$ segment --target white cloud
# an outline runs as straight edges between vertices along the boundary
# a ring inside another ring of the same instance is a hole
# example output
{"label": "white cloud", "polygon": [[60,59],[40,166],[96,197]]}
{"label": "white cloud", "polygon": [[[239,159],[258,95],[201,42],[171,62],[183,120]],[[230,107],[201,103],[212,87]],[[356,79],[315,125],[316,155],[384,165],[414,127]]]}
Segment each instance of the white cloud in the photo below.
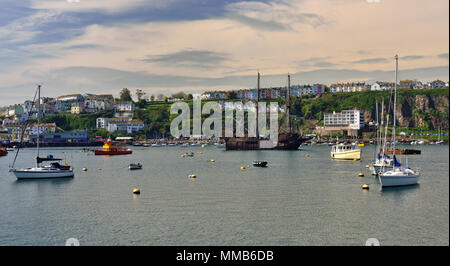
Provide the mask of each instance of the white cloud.
{"label": "white cloud", "polygon": [[37,9],[42,9],[64,11],[90,11],[101,10],[112,13],[123,11],[127,9],[135,8],[141,6],[152,6],[156,8],[163,7],[174,1],[175,0],[81,0],[76,1],[70,0],[65,1],[61,0],[33,0],[31,7]]}

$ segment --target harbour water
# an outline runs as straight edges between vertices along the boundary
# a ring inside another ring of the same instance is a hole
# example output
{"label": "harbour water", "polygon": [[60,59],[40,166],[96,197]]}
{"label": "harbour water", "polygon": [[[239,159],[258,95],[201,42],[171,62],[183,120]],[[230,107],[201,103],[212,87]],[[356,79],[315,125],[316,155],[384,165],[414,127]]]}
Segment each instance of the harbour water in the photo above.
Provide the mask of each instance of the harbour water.
{"label": "harbour water", "polygon": [[[77,238],[81,245],[348,245],[361,246],[369,238],[377,238],[381,245],[449,245],[449,145],[427,145],[415,147],[422,150],[422,155],[408,156],[410,167],[420,167],[422,174],[419,185],[409,187],[381,189],[379,183],[365,166],[373,160],[373,145],[363,146],[362,161],[334,161],[329,158],[330,146],[303,146],[299,151],[226,151],[212,147],[132,147],[134,154],[123,156],[98,156],[81,152],[80,148],[58,149],[41,149],[41,156],[49,154],[67,159],[75,168],[75,177],[71,179],[18,181],[7,169],[13,160],[14,152],[0,159],[0,245],[64,245],[67,238]],[[29,167],[35,156],[34,149],[24,149],[19,154],[16,167]],[[252,166],[252,160],[268,160],[268,168],[257,168]],[[130,171],[127,164],[138,161],[144,165],[142,170]],[[180,158],[179,154],[194,151],[194,157]],[[361,184],[370,184],[370,190],[361,190]],[[133,188],[140,188],[141,195],[132,194]],[[187,178],[189,174],[196,174],[196,179]],[[360,172],[366,173],[364,177],[357,177]]]}

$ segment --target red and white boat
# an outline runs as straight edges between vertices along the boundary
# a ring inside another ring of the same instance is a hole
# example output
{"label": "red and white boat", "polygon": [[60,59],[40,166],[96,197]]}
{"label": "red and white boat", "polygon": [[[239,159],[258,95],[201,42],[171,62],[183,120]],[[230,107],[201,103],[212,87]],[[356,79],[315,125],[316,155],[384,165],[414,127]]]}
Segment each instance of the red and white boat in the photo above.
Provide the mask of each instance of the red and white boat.
{"label": "red and white boat", "polygon": [[131,154],[132,152],[132,150],[126,148],[125,144],[116,144],[111,141],[112,140],[107,140],[102,147],[102,149],[98,149],[94,150],[94,154],[97,155],[122,155]]}

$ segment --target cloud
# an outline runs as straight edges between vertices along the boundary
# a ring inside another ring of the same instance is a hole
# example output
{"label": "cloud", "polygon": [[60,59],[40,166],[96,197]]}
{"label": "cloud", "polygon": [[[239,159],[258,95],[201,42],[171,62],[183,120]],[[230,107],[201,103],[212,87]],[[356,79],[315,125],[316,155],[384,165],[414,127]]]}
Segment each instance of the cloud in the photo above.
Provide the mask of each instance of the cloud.
{"label": "cloud", "polygon": [[437,57],[441,59],[445,59],[448,60],[449,58],[449,53],[440,53],[442,54],[438,54]]}
{"label": "cloud", "polygon": [[358,64],[373,64],[384,63],[388,62],[388,59],[384,58],[369,58],[367,59],[363,59],[355,61],[351,62],[353,63]]}
{"label": "cloud", "polygon": [[149,56],[145,59],[143,61],[151,63],[157,63],[162,64],[167,66],[182,67],[208,68],[217,66],[222,64],[228,59],[228,55],[226,53],[222,53],[210,51],[200,50],[182,50],[182,51],[171,53],[153,56]]}
{"label": "cloud", "polygon": [[339,64],[331,62],[328,60],[332,58],[330,57],[313,57],[311,58],[295,62],[298,67],[302,68],[306,67],[310,67],[325,68],[334,67],[338,65]]}
{"label": "cloud", "polygon": [[405,56],[399,58],[402,60],[416,60],[425,58],[425,56],[409,55],[411,56]]}
{"label": "cloud", "polygon": [[110,13],[122,12],[122,11],[136,8],[150,6],[155,8],[159,8],[164,7],[174,1],[168,0],[129,0],[125,1],[121,0],[103,0],[87,1],[89,0],[79,1],[47,0],[34,0],[31,4],[31,8],[38,9],[53,10],[74,12],[93,11],[102,11]]}
{"label": "cloud", "polygon": [[225,8],[227,12],[226,17],[246,25],[260,30],[275,31],[290,31],[296,28],[300,25],[308,25],[314,27],[322,26],[328,23],[325,18],[315,13],[307,12],[300,12],[299,6],[294,3],[281,1],[273,1],[268,3],[252,1],[241,1],[243,2],[232,3],[226,6]]}
{"label": "cloud", "polygon": [[[117,95],[122,88],[144,88],[149,94],[163,90],[167,93],[183,90],[188,91],[196,88],[202,91],[212,88],[253,88],[256,84],[256,75],[233,75],[215,78],[204,76],[158,75],[140,71],[140,72],[125,71],[108,68],[82,67],[71,67],[67,68],[55,69],[46,72],[30,72],[24,73],[25,77],[31,76],[34,81],[14,86],[0,86],[0,92],[15,90],[16,94],[3,94],[0,98],[0,105],[4,105],[9,103],[23,101],[30,98],[37,79],[42,82],[45,95],[54,97],[62,94],[87,92],[92,93],[112,93]],[[352,69],[325,69],[321,70],[302,71],[291,74],[291,85],[318,83],[329,84],[345,80],[373,82],[377,80],[393,81],[393,70],[383,71],[379,70],[369,71],[364,71]],[[441,66],[439,67],[405,69],[400,72],[400,79],[406,79],[414,78],[424,81],[449,78],[449,66]],[[262,75],[261,82],[262,87],[286,86],[286,74],[275,74],[273,75]],[[17,95],[23,96],[19,101]]]}

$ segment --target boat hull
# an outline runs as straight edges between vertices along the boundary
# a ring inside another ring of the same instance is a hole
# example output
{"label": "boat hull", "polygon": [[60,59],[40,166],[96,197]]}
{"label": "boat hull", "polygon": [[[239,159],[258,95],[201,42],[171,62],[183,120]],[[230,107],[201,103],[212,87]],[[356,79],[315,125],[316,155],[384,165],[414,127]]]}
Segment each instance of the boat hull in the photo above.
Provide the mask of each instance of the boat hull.
{"label": "boat hull", "polygon": [[361,156],[361,150],[357,149],[359,150],[355,150],[340,152],[331,152],[331,156],[333,159],[346,160],[360,160]]}
{"label": "boat hull", "polygon": [[131,150],[119,151],[109,151],[95,150],[94,153],[96,155],[121,155],[132,154],[132,151]]}
{"label": "boat hull", "polygon": [[17,179],[42,179],[61,178],[65,178],[74,177],[74,174],[72,170],[49,171],[37,171],[29,170],[23,169],[25,170],[14,170],[13,172]]}
{"label": "boat hull", "polygon": [[379,179],[382,186],[383,187],[388,187],[403,186],[414,185],[418,183],[420,175],[402,176],[379,175]]}
{"label": "boat hull", "polygon": [[305,142],[310,139],[296,134],[279,134],[277,144],[274,146],[263,144],[268,140],[261,139],[254,137],[239,137],[223,138],[225,141],[225,149],[228,150],[297,150],[303,142]]}

